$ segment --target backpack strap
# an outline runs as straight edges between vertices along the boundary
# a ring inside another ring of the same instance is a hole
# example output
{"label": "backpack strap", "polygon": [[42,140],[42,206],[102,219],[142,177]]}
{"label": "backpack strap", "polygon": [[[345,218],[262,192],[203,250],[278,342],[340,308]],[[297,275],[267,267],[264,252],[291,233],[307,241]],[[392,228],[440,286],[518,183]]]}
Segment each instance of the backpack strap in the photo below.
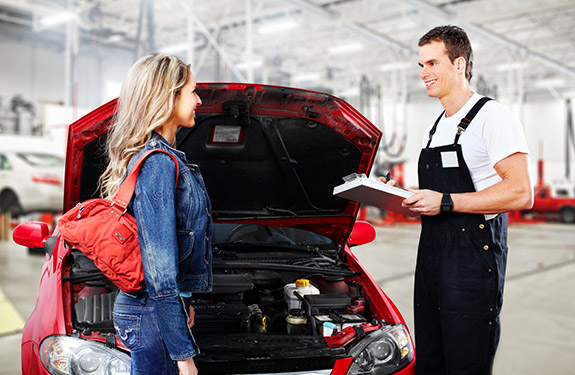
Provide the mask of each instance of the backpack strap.
{"label": "backpack strap", "polygon": [[176,157],[170,153],[164,150],[160,149],[152,149],[143,154],[136,163],[126,178],[122,183],[118,191],[112,200],[112,204],[114,204],[126,209],[129,203],[134,192],[140,168],[144,160],[151,154],[155,152],[161,152],[166,154],[171,157],[176,165],[176,185],[177,187],[178,171],[178,163]]}

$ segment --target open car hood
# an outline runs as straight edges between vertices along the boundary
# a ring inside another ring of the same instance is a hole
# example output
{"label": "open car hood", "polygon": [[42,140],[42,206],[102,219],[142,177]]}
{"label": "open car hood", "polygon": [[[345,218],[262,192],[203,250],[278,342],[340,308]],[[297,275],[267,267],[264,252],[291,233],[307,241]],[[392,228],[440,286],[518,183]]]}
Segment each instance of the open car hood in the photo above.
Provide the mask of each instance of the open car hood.
{"label": "open car hood", "polygon": [[[298,227],[322,234],[341,244],[347,240],[360,204],[333,196],[333,188],[343,182],[342,177],[352,173],[369,174],[382,133],[355,109],[343,100],[327,94],[284,87],[248,84],[200,83],[197,90],[203,104],[197,109],[196,124],[192,129],[181,128],[177,135],[177,148],[186,153],[189,162],[200,166],[212,204],[215,221],[259,223],[269,225]],[[64,196],[64,209],[68,210],[77,203],[97,196],[97,182],[107,163],[104,152],[105,136],[117,103],[114,99],[69,125]]]}

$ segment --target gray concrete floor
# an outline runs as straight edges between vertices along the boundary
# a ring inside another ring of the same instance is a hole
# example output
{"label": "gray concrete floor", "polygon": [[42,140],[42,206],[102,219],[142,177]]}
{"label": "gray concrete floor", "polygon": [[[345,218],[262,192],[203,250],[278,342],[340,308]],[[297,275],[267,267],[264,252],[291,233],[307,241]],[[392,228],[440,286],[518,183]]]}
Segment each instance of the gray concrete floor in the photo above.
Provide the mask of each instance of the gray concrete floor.
{"label": "gray concrete floor", "polygon": [[[521,374],[526,375],[561,375],[574,374],[575,362],[575,279],[575,226],[556,223],[546,224],[511,224],[509,232],[509,255],[504,307],[502,314],[502,336],[495,364],[495,375]],[[419,228],[418,224],[404,224],[377,228],[377,237],[374,242],[354,249],[356,255],[390,298],[394,301],[404,316],[409,326],[413,327],[412,301],[413,275]],[[0,287],[22,317],[26,319],[34,308],[44,257],[35,255],[29,255],[27,250],[9,241],[0,242]],[[0,336],[0,375],[20,374],[20,333]]]}
{"label": "gray concrete floor", "polygon": [[[494,366],[494,375],[520,374],[525,375],[562,375],[575,374],[575,290],[575,226],[557,223],[550,224],[511,224],[509,230],[509,250],[503,309],[501,314],[502,334]],[[409,327],[413,330],[413,280],[419,231],[417,223],[378,228],[376,242],[355,249],[354,253],[403,314]]]}

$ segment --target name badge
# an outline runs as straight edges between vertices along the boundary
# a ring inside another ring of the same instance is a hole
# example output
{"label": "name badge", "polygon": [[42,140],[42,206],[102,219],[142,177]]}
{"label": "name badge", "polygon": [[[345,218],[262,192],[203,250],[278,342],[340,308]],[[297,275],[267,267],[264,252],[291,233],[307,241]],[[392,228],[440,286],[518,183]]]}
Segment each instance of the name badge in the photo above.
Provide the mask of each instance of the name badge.
{"label": "name badge", "polygon": [[444,168],[454,168],[459,167],[458,159],[456,151],[451,151],[447,152],[441,152],[442,166]]}

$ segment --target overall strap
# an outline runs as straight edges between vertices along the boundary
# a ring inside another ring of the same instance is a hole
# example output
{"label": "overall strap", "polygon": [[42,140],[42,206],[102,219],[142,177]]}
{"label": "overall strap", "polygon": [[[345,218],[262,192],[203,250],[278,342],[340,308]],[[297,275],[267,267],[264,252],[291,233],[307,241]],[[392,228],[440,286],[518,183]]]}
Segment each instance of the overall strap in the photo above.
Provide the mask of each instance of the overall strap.
{"label": "overall strap", "polygon": [[177,187],[178,171],[178,163],[176,157],[170,153],[164,150],[160,149],[152,149],[143,154],[136,163],[126,178],[122,183],[118,191],[114,197],[112,204],[116,204],[125,209],[128,205],[134,192],[139,172],[141,165],[146,158],[151,154],[155,152],[161,152],[166,154],[171,157],[176,165],[176,185]]}
{"label": "overall strap", "polygon": [[[457,132],[455,137],[454,144],[458,144],[457,143],[461,134],[466,130],[470,123],[478,112],[483,106],[486,102],[493,99],[486,97],[482,97],[472,108],[465,117],[461,119],[459,124],[457,128]],[[432,138],[436,131],[438,124],[445,112],[443,111],[436,121],[429,133],[429,139],[426,148],[427,149],[429,148],[432,140]]]}
{"label": "overall strap", "polygon": [[429,148],[432,140],[432,138],[436,131],[437,127],[438,124],[445,112],[444,110],[435,122],[433,127],[432,128],[429,132],[429,139],[425,149],[427,149]]}
{"label": "overall strap", "polygon": [[457,132],[454,141],[454,145],[458,143],[459,138],[463,132],[465,132],[467,128],[473,119],[482,107],[486,103],[492,99],[488,97],[482,97],[472,108],[465,117],[461,119],[459,124],[457,128]]}

